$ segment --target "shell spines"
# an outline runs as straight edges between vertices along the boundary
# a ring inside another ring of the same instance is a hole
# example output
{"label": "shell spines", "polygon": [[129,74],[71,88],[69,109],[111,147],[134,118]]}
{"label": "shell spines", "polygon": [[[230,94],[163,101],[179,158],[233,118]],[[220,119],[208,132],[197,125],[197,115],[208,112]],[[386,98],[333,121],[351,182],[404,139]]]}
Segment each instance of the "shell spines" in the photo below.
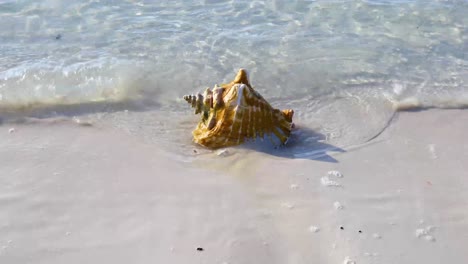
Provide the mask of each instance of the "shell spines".
{"label": "shell spines", "polygon": [[247,140],[259,138],[263,139],[266,138],[274,144],[285,144],[290,136],[292,124],[292,118],[294,113],[291,109],[283,110],[275,109],[258,93],[253,89],[249,82],[247,72],[241,68],[232,83],[216,86],[211,90],[207,88],[203,94],[191,95],[184,96],[184,99],[194,108],[196,114],[202,113],[202,119],[196,129],[193,131],[194,141],[204,146],[211,148],[217,148],[231,146],[241,144]]}

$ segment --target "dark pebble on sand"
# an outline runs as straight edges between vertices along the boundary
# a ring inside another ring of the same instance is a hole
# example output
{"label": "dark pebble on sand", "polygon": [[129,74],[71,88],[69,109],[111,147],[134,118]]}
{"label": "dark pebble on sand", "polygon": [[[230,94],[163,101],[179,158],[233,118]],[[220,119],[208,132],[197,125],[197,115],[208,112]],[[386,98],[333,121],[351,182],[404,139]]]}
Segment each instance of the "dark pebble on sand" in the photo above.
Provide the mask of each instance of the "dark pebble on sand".
{"label": "dark pebble on sand", "polygon": [[56,35],[55,39],[58,40],[59,40],[63,37],[61,36],[63,35],[60,34]]}
{"label": "dark pebble on sand", "polygon": [[339,227],[341,228],[339,229],[344,230],[344,227],[342,226]]}
{"label": "dark pebble on sand", "polygon": [[362,233],[362,231],[360,230],[357,232]]}
{"label": "dark pebble on sand", "polygon": [[197,251],[203,251],[204,249],[200,247],[199,248],[198,246]]}

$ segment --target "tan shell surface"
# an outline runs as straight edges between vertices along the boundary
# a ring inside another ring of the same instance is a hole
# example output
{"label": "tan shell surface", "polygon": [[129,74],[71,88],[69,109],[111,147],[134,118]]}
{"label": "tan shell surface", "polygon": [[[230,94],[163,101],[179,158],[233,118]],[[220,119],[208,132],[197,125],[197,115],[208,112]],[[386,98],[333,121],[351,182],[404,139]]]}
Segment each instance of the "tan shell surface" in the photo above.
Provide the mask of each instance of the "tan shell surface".
{"label": "tan shell surface", "polygon": [[233,81],[220,87],[215,86],[214,91],[206,90],[204,96],[199,95],[195,96],[185,96],[184,98],[196,109],[195,112],[202,114],[202,118],[193,133],[194,141],[199,144],[209,148],[218,148],[242,144],[247,140],[254,140],[258,138],[270,140],[275,145],[281,145],[286,143],[290,135],[292,124],[293,111],[289,109],[281,111],[272,107],[266,100],[251,87],[245,70],[241,69]]}

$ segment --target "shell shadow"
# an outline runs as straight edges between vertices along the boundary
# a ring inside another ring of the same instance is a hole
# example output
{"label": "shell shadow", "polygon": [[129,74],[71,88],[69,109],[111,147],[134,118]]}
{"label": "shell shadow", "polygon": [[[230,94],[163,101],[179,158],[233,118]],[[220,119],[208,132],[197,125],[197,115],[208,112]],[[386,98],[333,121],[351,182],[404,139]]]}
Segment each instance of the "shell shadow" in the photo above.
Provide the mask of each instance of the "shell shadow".
{"label": "shell shadow", "polygon": [[265,140],[259,143],[255,142],[244,144],[245,147],[274,156],[293,159],[306,159],[334,163],[339,163],[336,159],[329,154],[329,152],[335,152],[342,153],[346,152],[345,150],[326,142],[326,136],[323,134],[306,127],[295,127],[288,142],[285,146],[277,147],[272,147],[270,143]]}

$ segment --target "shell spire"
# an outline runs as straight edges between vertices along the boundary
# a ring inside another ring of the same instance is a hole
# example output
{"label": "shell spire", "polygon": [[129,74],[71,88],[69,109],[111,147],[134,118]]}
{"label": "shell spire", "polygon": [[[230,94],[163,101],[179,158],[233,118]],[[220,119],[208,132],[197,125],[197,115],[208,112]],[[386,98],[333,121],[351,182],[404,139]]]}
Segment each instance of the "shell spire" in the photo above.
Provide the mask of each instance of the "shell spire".
{"label": "shell spire", "polygon": [[240,69],[232,82],[218,86],[216,85],[211,91],[208,87],[203,95],[199,94],[195,95],[187,95],[183,97],[195,110],[195,114],[202,114],[201,120],[193,132],[194,141],[199,144],[209,148],[218,148],[237,145],[241,144],[247,140],[263,139],[267,138],[275,145],[281,145],[285,144],[290,136],[291,130],[293,126],[292,119],[295,112],[291,109],[280,110],[274,108],[257,92],[251,87],[247,73],[244,69]]}
{"label": "shell spire", "polygon": [[237,84],[244,84],[250,86],[250,84],[248,78],[248,74],[245,69],[240,68],[235,78],[232,83]]}

